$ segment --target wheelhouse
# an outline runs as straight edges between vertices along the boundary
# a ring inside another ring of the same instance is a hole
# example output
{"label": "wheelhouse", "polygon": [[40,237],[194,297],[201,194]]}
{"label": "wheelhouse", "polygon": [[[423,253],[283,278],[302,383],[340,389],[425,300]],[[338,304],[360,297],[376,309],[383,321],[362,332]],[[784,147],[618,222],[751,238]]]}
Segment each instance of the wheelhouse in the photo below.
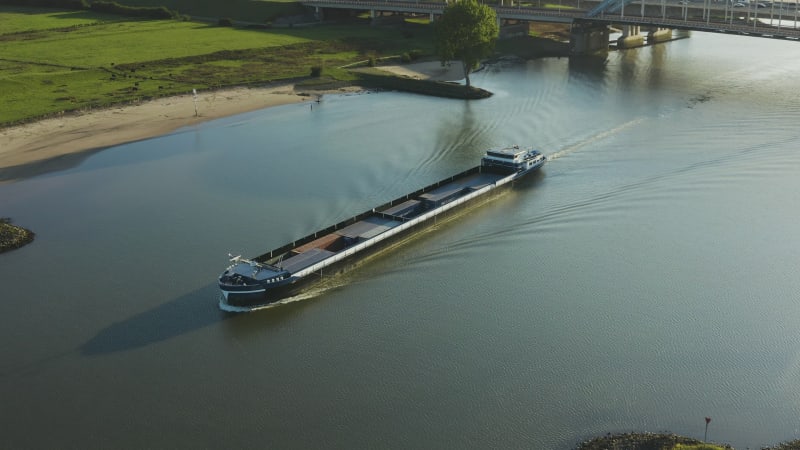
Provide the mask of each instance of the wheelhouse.
{"label": "wheelhouse", "polygon": [[492,149],[487,151],[481,161],[483,167],[491,167],[517,171],[521,171],[528,170],[543,163],[545,158],[540,152],[532,149],[523,149],[515,145],[515,146],[499,149]]}

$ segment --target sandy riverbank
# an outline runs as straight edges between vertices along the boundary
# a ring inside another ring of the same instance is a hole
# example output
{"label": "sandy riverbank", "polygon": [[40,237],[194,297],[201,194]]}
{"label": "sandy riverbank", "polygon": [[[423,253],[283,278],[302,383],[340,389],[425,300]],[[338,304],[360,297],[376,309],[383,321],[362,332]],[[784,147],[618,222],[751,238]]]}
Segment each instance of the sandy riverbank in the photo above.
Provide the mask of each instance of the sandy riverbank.
{"label": "sandy riverbank", "polygon": [[[308,93],[296,90],[294,85],[258,88],[237,88],[198,93],[196,116],[192,95],[170,97],[82,113],[73,113],[28,124],[0,129],[0,181],[22,178],[57,169],[65,163],[64,158],[113,146],[166,134],[180,128],[210,120],[269,107],[317,100],[317,92]],[[460,65],[456,63],[444,68],[437,60],[398,66],[385,66],[380,69],[400,75],[422,79],[457,80],[461,78]],[[324,93],[352,92],[358,88],[348,88]]]}

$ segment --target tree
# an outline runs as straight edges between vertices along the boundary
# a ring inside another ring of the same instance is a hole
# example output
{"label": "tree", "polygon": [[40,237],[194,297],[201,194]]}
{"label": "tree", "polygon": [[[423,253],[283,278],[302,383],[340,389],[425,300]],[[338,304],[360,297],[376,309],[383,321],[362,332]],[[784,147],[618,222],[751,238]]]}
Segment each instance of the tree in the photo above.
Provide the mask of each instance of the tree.
{"label": "tree", "polygon": [[441,17],[435,24],[435,34],[436,48],[443,65],[453,60],[461,60],[467,88],[471,87],[469,75],[478,65],[481,59],[492,54],[499,32],[499,28],[495,11],[490,7],[484,4],[480,4],[475,0],[458,0],[445,8]]}

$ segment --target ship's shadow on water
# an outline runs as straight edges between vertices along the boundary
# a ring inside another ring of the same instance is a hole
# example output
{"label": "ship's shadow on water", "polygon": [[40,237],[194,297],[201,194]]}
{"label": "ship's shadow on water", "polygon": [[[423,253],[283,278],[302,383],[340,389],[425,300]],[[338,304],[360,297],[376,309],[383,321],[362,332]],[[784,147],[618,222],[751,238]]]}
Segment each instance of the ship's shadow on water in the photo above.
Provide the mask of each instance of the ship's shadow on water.
{"label": "ship's shadow on water", "polygon": [[217,308],[216,297],[218,293],[215,285],[208,285],[183,295],[171,301],[122,321],[114,323],[103,329],[79,348],[81,354],[90,356],[106,354],[135,349],[164,341],[197,330],[226,319],[228,315]]}
{"label": "ship's shadow on water", "polygon": [[[247,313],[232,313],[221,311],[218,306],[220,292],[215,284],[209,284],[151,309],[110,325],[99,331],[96,335],[79,347],[80,353],[88,357],[132,350],[158,343],[217,324],[224,325],[223,331],[231,336],[239,338],[255,333],[268,332],[272,329],[284,327],[316,301],[331,291],[339,289],[345,281],[350,278],[346,275],[338,275],[318,288],[270,307]],[[526,191],[535,189],[544,179],[544,174],[539,170],[514,183],[515,189]]]}
{"label": "ship's shadow on water", "polygon": [[248,313],[230,313],[222,311],[218,308],[219,291],[216,285],[207,285],[154,308],[122,321],[114,323],[98,332],[95,336],[79,347],[80,354],[87,356],[96,356],[132,350],[159,343],[215,324],[226,323],[226,331],[246,334],[271,325],[283,325],[287,319],[298,315],[303,308],[313,301],[315,297]]}

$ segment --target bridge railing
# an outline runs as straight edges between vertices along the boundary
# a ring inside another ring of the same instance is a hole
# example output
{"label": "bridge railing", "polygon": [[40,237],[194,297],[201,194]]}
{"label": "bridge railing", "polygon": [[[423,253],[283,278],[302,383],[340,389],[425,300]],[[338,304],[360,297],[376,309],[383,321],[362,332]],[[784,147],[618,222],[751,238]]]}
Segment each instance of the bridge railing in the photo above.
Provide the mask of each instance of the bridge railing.
{"label": "bridge railing", "polygon": [[[499,18],[531,21],[570,22],[581,20],[609,23],[644,25],[668,28],[725,33],[730,33],[777,38],[800,38],[800,25],[796,22],[779,15],[780,20],[793,22],[793,26],[776,26],[761,22],[766,17],[775,19],[774,14],[764,13],[760,15],[755,2],[751,2],[752,7],[737,9],[727,6],[723,9],[706,7],[706,2],[697,5],[667,4],[665,0],[654,0],[650,3],[645,0],[603,0],[596,7],[589,11],[569,8],[560,9],[538,8],[522,5],[518,2],[516,6],[494,6]],[[447,3],[443,1],[427,1],[333,0],[309,0],[301,2],[305,5],[326,8],[361,9],[386,11],[409,12],[424,14],[441,14]],[[625,5],[637,3],[643,6],[639,15],[605,14],[610,10],[619,11]],[[646,6],[661,6],[661,16],[643,14]],[[688,10],[699,10],[702,6],[704,20],[694,20],[689,17]],[[666,14],[667,8],[681,9],[683,18],[676,18]],[[722,22],[710,12],[716,11],[724,16]],[[598,15],[591,15],[596,10]],[[739,16],[735,21],[734,14]]]}

